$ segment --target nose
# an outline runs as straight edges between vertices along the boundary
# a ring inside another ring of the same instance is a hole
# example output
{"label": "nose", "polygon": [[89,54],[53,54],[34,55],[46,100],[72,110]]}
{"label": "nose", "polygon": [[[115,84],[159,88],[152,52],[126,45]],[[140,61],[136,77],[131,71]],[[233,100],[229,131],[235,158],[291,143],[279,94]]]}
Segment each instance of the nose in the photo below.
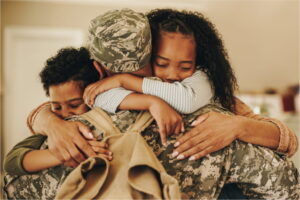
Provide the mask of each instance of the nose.
{"label": "nose", "polygon": [[177,81],[180,81],[180,76],[179,72],[175,69],[170,69],[167,74],[166,81],[170,83]]}
{"label": "nose", "polygon": [[63,119],[67,118],[73,115],[73,113],[68,109],[62,109],[61,116]]}

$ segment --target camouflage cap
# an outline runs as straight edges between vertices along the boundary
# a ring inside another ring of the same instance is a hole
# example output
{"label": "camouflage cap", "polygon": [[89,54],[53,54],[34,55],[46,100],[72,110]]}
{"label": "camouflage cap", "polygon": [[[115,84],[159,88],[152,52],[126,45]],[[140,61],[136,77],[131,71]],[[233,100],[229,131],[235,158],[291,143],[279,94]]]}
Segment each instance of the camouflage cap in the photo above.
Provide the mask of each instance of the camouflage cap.
{"label": "camouflage cap", "polygon": [[128,9],[124,9],[120,10],[115,10],[109,11],[97,17],[91,21],[89,29],[88,47],[93,59],[100,63],[108,70],[114,72],[133,72],[142,68],[150,62],[151,50],[151,32],[149,23],[147,18],[144,14]]}

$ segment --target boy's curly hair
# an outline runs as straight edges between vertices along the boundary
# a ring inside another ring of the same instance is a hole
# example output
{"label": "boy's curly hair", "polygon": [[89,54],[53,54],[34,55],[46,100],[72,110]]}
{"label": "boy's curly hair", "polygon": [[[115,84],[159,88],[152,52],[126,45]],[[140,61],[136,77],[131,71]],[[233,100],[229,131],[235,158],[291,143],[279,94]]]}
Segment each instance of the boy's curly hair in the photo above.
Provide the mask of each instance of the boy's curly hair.
{"label": "boy's curly hair", "polygon": [[47,60],[45,66],[39,75],[45,91],[47,96],[49,96],[49,87],[55,85],[56,85],[70,81],[80,81],[82,82],[81,86],[83,90],[88,84],[95,82],[99,80],[99,74],[93,65],[93,60],[89,58],[91,57],[87,49],[82,47],[78,49],[74,48],[66,48],[60,49],[56,55],[52,57]]}
{"label": "boy's curly hair", "polygon": [[184,11],[180,11],[169,9],[156,9],[151,11],[147,15],[151,28],[154,56],[155,54],[155,46],[161,31],[175,33],[173,32],[181,33],[185,35],[193,35],[197,44],[196,51],[196,66],[200,66],[200,70],[204,71],[207,75],[211,83],[214,94],[213,100],[220,103],[225,108],[234,111],[235,103],[234,92],[238,87],[236,79],[233,70],[230,65],[227,53],[223,46],[223,42],[213,24],[199,12]]}

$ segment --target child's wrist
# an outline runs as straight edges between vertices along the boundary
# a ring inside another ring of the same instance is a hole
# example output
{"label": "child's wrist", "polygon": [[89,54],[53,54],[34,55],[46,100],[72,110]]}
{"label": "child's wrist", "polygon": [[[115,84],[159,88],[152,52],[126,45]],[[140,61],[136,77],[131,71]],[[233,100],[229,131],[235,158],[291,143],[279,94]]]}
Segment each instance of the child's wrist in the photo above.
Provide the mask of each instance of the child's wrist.
{"label": "child's wrist", "polygon": [[150,109],[154,104],[153,98],[152,97],[154,96],[148,95],[143,95],[147,98],[144,98],[143,103],[145,106],[146,110],[150,110]]}
{"label": "child's wrist", "polygon": [[124,85],[127,78],[128,81],[128,76],[127,75],[129,74],[118,74],[114,76],[118,79],[117,80],[119,85],[119,87],[124,87]]}
{"label": "child's wrist", "polygon": [[155,96],[149,95],[149,98],[147,100],[147,104],[149,105],[149,109],[151,106],[156,106],[156,105],[161,103],[163,101],[161,99]]}

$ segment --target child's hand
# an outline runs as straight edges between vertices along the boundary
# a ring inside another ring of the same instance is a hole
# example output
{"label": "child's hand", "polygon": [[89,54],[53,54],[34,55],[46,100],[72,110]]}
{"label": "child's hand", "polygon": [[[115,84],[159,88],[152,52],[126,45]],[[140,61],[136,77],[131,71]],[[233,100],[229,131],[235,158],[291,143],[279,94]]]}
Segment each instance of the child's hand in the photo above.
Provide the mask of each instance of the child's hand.
{"label": "child's hand", "polygon": [[166,136],[167,136],[174,133],[178,134],[184,131],[184,123],[183,123],[181,115],[180,115],[172,108],[165,102],[160,99],[154,102],[153,102],[149,108],[149,111],[152,115],[156,121],[159,128],[159,131],[161,139],[163,145],[166,145]]}
{"label": "child's hand", "polygon": [[84,99],[86,104],[91,107],[94,103],[94,100],[97,95],[111,89],[116,88],[121,86],[120,79],[121,76],[119,75],[113,75],[115,76],[108,77],[102,80],[96,82],[87,86],[84,91],[83,98]]}
{"label": "child's hand", "polygon": [[101,141],[92,140],[88,140],[88,142],[91,146],[94,151],[99,154],[101,154],[109,160],[112,160],[112,152],[108,150],[108,146],[105,142]]}

